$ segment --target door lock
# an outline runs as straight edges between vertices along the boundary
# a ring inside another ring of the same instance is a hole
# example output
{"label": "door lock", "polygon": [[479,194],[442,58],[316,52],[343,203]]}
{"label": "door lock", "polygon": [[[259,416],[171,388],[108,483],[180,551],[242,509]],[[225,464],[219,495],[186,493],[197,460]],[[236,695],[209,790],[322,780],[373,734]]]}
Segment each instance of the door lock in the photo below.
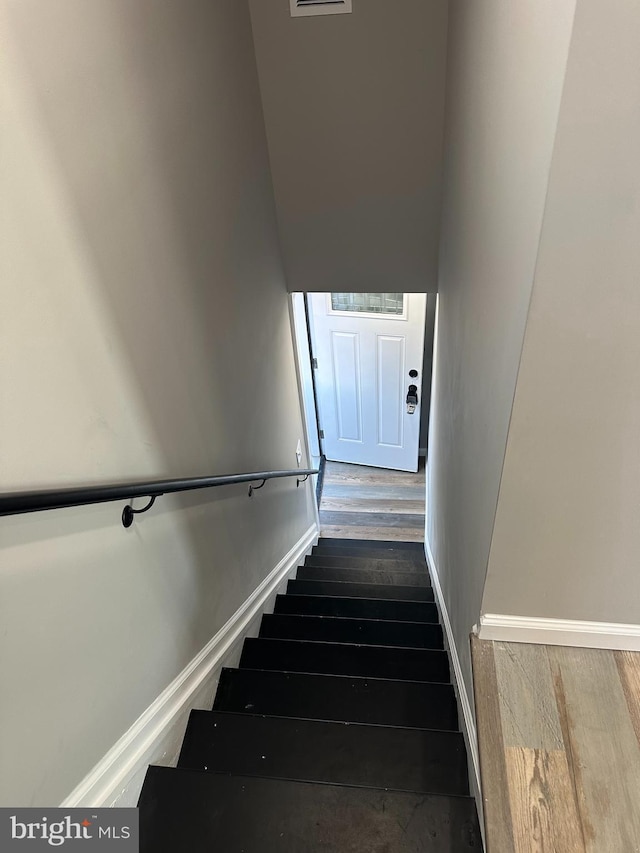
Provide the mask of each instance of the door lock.
{"label": "door lock", "polygon": [[414,414],[416,410],[418,403],[418,392],[417,385],[411,384],[408,389],[406,401],[408,414]]}

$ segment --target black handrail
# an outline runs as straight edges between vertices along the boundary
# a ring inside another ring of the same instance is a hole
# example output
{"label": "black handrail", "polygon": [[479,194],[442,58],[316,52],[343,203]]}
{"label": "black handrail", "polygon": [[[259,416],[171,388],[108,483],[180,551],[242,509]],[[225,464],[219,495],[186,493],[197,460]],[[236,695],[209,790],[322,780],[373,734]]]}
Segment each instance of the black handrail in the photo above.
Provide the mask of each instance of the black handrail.
{"label": "black handrail", "polygon": [[134,515],[150,509],[157,497],[164,494],[230,485],[258,481],[262,481],[261,486],[249,488],[249,497],[268,480],[289,477],[298,477],[297,486],[311,475],[319,472],[315,469],[293,469],[288,470],[246,473],[241,474],[144,481],[75,488],[18,492],[0,494],[0,516],[4,516],[107,502],[121,500],[131,500],[137,497],[147,497],[151,499],[147,506],[139,510],[135,510],[128,504],[123,511],[122,520],[125,527],[132,525]]}

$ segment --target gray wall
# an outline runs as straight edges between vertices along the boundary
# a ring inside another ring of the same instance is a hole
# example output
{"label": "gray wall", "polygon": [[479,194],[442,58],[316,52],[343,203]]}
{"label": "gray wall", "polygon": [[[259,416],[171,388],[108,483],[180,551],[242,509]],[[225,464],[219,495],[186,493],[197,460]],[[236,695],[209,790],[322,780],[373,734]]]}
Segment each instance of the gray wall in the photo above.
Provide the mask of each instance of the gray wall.
{"label": "gray wall", "polygon": [[479,617],[514,390],[532,284],[572,22],[575,0],[522,0],[518,2],[453,0],[450,6],[444,198],[434,380],[429,449],[427,535],[446,600],[469,694],[472,688],[468,634]]}
{"label": "gray wall", "polygon": [[[273,198],[248,7],[242,0],[50,0],[0,0],[2,129],[0,222],[2,305],[0,313],[0,490],[295,466],[296,443],[302,436],[285,282],[278,246]],[[58,804],[238,608],[314,521],[312,489],[276,481],[249,502],[244,486],[162,500],[127,532],[120,526],[118,503],[0,520],[0,804]]]}
{"label": "gray wall", "polygon": [[483,605],[484,612],[517,615],[639,624],[640,492],[640,239],[640,4],[626,0],[582,0],[578,4],[552,166],[538,262],[512,418]]}
{"label": "gray wall", "polygon": [[353,14],[290,18],[289,0],[251,0],[250,4],[281,236],[289,291],[385,291],[393,289],[418,292],[436,291],[447,17],[447,0],[355,0]]}

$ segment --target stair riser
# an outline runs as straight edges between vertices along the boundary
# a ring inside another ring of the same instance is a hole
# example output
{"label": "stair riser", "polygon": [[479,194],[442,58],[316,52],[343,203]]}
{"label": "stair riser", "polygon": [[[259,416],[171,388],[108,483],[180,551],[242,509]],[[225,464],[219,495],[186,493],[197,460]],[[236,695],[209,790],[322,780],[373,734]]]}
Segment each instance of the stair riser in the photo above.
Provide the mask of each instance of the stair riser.
{"label": "stair riser", "polygon": [[431,625],[337,618],[288,615],[264,615],[262,621],[259,637],[304,640],[434,649],[443,649],[442,628],[438,625]]}
{"label": "stair riser", "polygon": [[350,569],[359,569],[382,572],[398,572],[409,573],[413,572],[428,577],[428,570],[425,562],[416,560],[400,560],[396,558],[385,559],[362,558],[350,556],[335,556],[331,554],[322,553],[305,557],[305,566],[313,566]]}
{"label": "stair riser", "polygon": [[296,580],[288,581],[287,592],[296,595],[312,595],[357,598],[409,601],[434,602],[433,590],[425,587],[380,585],[359,583],[338,582],[311,580]]}
{"label": "stair riser", "polygon": [[434,624],[439,623],[436,605],[431,603],[396,601],[387,601],[379,599],[356,599],[316,596],[278,595],[274,608],[274,613],[279,614],[311,615],[413,622],[418,622]]}
{"label": "stair riser", "polygon": [[367,547],[352,548],[350,547],[328,546],[317,545],[312,547],[312,556],[318,556],[323,555],[337,557],[372,558],[373,559],[396,559],[424,565],[426,564],[424,550],[420,551],[392,550],[383,548]]}
{"label": "stair riser", "polygon": [[177,767],[195,770],[333,784],[354,785],[415,792],[468,795],[468,781],[463,738],[460,733],[402,729],[311,720],[297,720],[192,710]]}
{"label": "stair riser", "polygon": [[338,547],[341,548],[375,548],[379,550],[406,551],[418,552],[424,555],[424,543],[395,541],[393,540],[348,539],[326,538],[322,537],[317,543],[317,547],[326,548]]}
{"label": "stair riser", "polygon": [[457,708],[452,686],[447,684],[421,683],[336,676],[272,672],[260,670],[223,669],[220,679],[214,705],[214,710],[298,718],[319,719],[415,728],[454,730],[458,728]]}
{"label": "stair riser", "polygon": [[427,682],[449,682],[449,667],[445,651],[401,648],[393,648],[285,640],[250,638],[245,641],[240,663],[240,668],[261,669],[295,672],[322,673],[337,675],[347,675]]}
{"label": "stair riser", "polygon": [[357,583],[369,583],[381,585],[398,585],[403,586],[430,587],[430,581],[426,575],[413,573],[369,571],[364,569],[349,569],[300,566],[297,571],[297,579],[305,580],[321,580]]}

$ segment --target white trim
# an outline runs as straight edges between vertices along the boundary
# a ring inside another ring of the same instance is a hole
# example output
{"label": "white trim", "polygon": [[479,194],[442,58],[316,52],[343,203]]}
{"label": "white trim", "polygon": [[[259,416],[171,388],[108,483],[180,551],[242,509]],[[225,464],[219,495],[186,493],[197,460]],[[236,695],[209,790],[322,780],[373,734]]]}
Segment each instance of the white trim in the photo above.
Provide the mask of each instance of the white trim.
{"label": "white trim", "polygon": [[[469,701],[455,640],[434,557],[429,543],[428,536],[425,535],[425,552],[430,571],[436,598],[445,631],[448,649],[454,673],[454,687],[463,719],[463,731],[468,752],[471,756],[473,773],[477,792],[481,792],[479,758],[477,733],[474,715]],[[482,798],[478,797],[478,808],[481,808]]]}
{"label": "white trim", "polygon": [[296,366],[300,406],[302,412],[308,456],[310,462],[313,456],[319,457],[321,453],[319,438],[319,425],[317,419],[315,393],[312,372],[312,356],[307,325],[308,321],[304,294],[300,292],[289,293],[290,316]]}
{"label": "white trim", "polygon": [[[208,696],[215,690],[219,671],[239,649],[246,636],[256,627],[271,598],[295,571],[302,557],[317,541],[319,530],[314,523],[227,622],[174,680],[154,701],[61,804],[62,808],[109,806],[116,802],[120,805],[135,805],[147,765],[152,762],[175,763],[182,738],[183,724],[191,709],[198,706],[198,698],[206,688]],[[177,751],[167,760],[168,743]]]}
{"label": "white trim", "polygon": [[596,622],[549,618],[527,617],[497,614],[483,614],[480,619],[479,638],[485,640],[571,646],[606,649],[640,651],[640,625],[635,624]]}

